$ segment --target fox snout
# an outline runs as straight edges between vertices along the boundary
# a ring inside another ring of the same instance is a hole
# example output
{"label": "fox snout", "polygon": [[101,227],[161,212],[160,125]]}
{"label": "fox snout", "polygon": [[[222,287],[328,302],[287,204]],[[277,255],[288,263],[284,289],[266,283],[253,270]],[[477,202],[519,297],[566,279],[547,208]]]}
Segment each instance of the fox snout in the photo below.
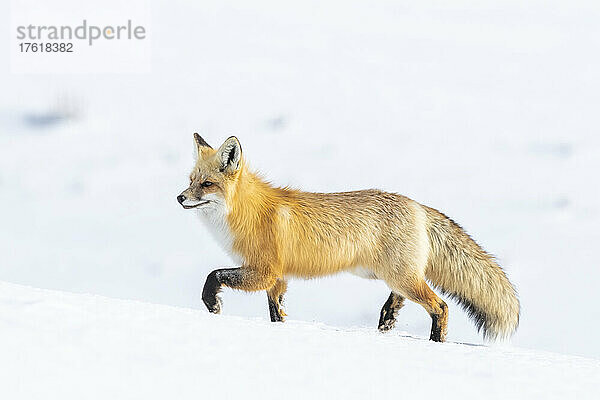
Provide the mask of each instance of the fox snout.
{"label": "fox snout", "polygon": [[182,205],[184,209],[190,209],[199,207],[207,204],[211,201],[202,198],[198,199],[197,197],[190,193],[190,189],[187,189],[177,196],[177,201]]}
{"label": "fox snout", "polygon": [[185,207],[189,202],[190,199],[194,197],[191,193],[190,188],[188,188],[182,192],[177,196],[177,200],[179,203],[180,204]]}

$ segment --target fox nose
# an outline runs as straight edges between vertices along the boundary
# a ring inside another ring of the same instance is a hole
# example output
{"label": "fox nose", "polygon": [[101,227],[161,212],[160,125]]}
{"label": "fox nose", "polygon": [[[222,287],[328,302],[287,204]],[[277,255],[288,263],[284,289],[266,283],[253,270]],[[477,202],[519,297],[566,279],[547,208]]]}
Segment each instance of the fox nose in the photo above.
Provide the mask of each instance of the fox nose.
{"label": "fox nose", "polygon": [[181,194],[177,196],[177,199],[180,204],[182,204],[186,199],[187,198],[183,195]]}

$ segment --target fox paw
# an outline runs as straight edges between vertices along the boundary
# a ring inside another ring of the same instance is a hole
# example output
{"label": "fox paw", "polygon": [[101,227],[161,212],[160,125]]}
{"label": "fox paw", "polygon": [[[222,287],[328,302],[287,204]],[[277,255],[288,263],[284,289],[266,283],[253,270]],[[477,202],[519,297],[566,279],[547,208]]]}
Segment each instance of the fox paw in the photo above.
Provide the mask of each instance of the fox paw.
{"label": "fox paw", "polygon": [[446,330],[438,329],[432,329],[430,336],[430,340],[437,342],[445,342],[447,333]]}
{"label": "fox paw", "polygon": [[222,301],[219,296],[215,296],[213,300],[214,301],[204,301],[205,304],[209,312],[215,314],[219,314],[221,313]]}
{"label": "fox paw", "polygon": [[391,319],[381,322],[378,326],[378,330],[383,333],[387,332],[393,329],[395,325],[395,319]]}

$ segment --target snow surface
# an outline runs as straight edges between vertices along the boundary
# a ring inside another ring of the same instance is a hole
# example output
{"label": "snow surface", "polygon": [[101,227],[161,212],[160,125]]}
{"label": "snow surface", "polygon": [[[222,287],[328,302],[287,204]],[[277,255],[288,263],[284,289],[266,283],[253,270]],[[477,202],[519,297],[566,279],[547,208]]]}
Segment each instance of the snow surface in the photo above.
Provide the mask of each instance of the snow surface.
{"label": "snow surface", "polygon": [[[233,133],[238,136],[251,165],[276,183],[319,192],[374,188],[402,193],[451,216],[498,258],[519,291],[522,304],[521,324],[511,343],[516,346],[600,358],[600,309],[597,298],[600,276],[597,253],[600,219],[600,112],[600,4],[596,1],[343,1],[158,1],[151,2],[153,19],[147,33],[153,47],[151,74],[9,75],[7,62],[0,64],[0,280],[46,288],[103,295],[202,310],[172,312],[178,316],[195,314],[188,332],[210,323],[256,327],[258,335],[265,323],[205,317],[199,293],[209,270],[232,264],[194,215],[179,206],[174,198],[185,188],[193,159],[192,132],[198,131],[214,146]],[[384,284],[342,275],[325,279],[290,282],[286,310],[291,319],[362,330],[338,334],[333,330],[299,324],[268,331],[286,344],[290,337],[345,343],[373,341],[404,352],[423,351],[428,356],[411,364],[434,360],[438,347],[470,355],[469,366],[487,362],[481,347],[440,346],[409,338],[381,338],[374,333],[379,311],[389,293]],[[225,315],[268,319],[264,295],[227,291],[223,292]],[[481,343],[481,338],[458,306],[450,301],[449,341]],[[426,338],[431,320],[420,306],[409,304],[400,312],[399,329]],[[80,356],[92,362],[95,347],[65,342],[56,349],[57,359],[21,359],[47,366]],[[316,367],[378,368],[357,356],[352,365],[350,352],[319,358]],[[134,367],[123,363],[117,370],[157,384],[157,375],[135,375]],[[45,343],[41,331],[24,329],[22,337]],[[182,348],[162,362],[178,364],[187,352]],[[257,363],[247,370],[252,374],[263,368],[272,373],[279,366]],[[507,365],[512,351],[487,350]],[[422,377],[424,391],[432,386],[420,368],[406,374]],[[528,385],[495,384],[502,390],[529,390]],[[131,303],[112,303],[115,316],[122,315]],[[75,333],[61,325],[52,337]],[[474,369],[483,380],[493,366]],[[7,2],[0,2],[0,16],[8,16]],[[246,346],[245,352],[266,351],[264,347]],[[344,384],[356,388],[358,378],[354,376]],[[199,378],[212,370],[190,370]],[[8,44],[7,35],[0,35],[0,48]],[[152,351],[168,351],[153,341]],[[523,376],[541,376],[532,368]],[[403,382],[402,374],[394,373],[394,382]],[[116,334],[103,340],[123,341]],[[541,372],[551,367],[540,361]],[[396,357],[400,369],[405,358]],[[28,351],[15,345],[12,351]]]}
{"label": "snow surface", "polygon": [[439,344],[401,332],[382,335],[370,328],[337,329],[326,325],[292,321],[282,324],[275,324],[262,320],[212,315],[205,311],[32,288],[0,282],[0,391],[5,399],[127,399],[256,398],[271,399],[342,398],[346,399],[430,397],[439,396],[445,399],[483,398],[490,399],[589,399],[596,398],[600,373],[600,361],[513,348],[494,348],[456,343]]}

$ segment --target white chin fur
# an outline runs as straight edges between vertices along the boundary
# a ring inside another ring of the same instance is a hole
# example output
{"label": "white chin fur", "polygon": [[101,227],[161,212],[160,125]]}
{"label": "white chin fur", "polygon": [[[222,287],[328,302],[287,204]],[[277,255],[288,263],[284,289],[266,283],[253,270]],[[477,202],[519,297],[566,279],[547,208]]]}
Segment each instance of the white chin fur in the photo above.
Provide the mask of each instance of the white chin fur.
{"label": "white chin fur", "polygon": [[233,241],[233,236],[229,228],[227,217],[228,212],[225,201],[222,197],[212,194],[210,194],[203,197],[204,200],[210,200],[209,203],[196,209],[201,220],[211,235],[224,251],[233,259],[236,264],[241,265],[243,262],[239,255],[235,254],[232,249]]}

